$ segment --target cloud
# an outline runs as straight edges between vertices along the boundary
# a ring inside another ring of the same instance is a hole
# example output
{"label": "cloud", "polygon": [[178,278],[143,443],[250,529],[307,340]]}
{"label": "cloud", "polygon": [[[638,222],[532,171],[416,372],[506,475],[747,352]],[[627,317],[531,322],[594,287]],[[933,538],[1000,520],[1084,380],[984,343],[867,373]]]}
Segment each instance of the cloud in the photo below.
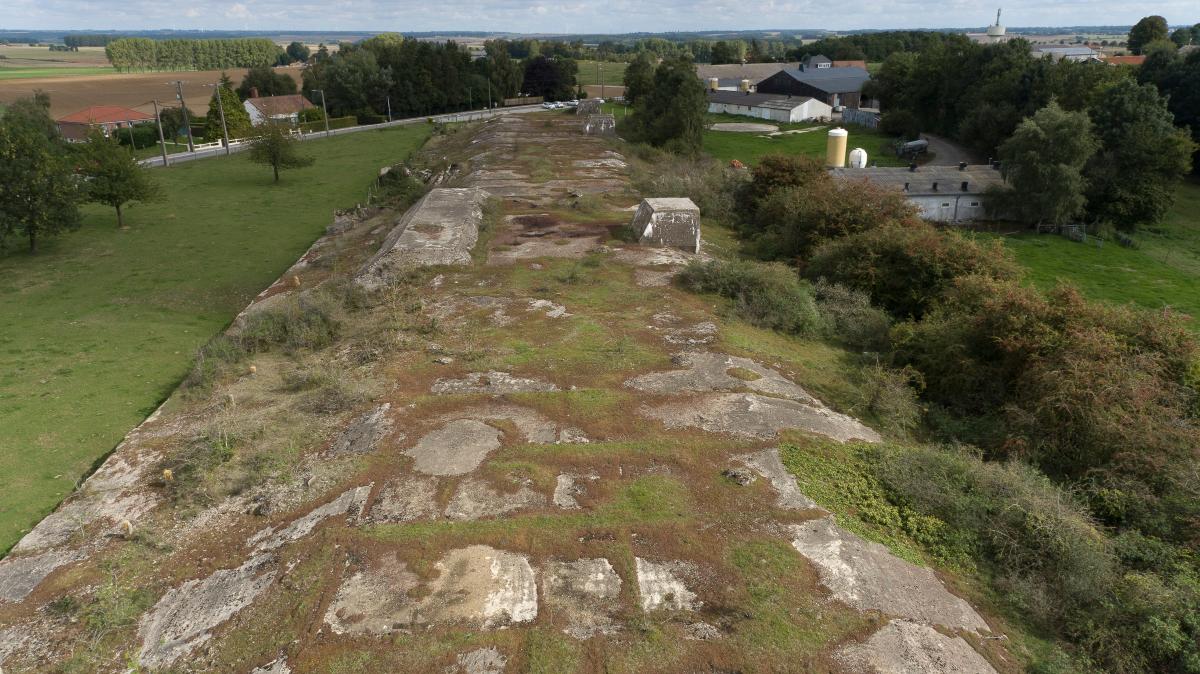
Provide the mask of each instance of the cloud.
{"label": "cloud", "polygon": [[[943,28],[982,27],[993,21],[998,0],[891,0],[844,0],[833,5],[815,0],[566,0],[473,0],[469,3],[430,3],[407,0],[340,0],[319,3],[313,0],[191,0],[185,12],[159,0],[126,0],[109,10],[97,13],[95,0],[0,0],[8,28],[128,30],[165,28],[200,29],[350,31],[487,31],[525,33],[568,32],[604,33],[768,29]],[[1113,0],[1061,0],[1052,4],[1039,0],[1008,0],[1004,3],[1004,22],[1010,26],[1130,25],[1148,13],[1164,14],[1173,25],[1200,23],[1200,4],[1193,0],[1157,0],[1151,5]]]}
{"label": "cloud", "polygon": [[243,3],[236,3],[228,7],[224,14],[226,18],[235,19],[239,19],[243,20],[252,18],[252,15],[248,8]]}

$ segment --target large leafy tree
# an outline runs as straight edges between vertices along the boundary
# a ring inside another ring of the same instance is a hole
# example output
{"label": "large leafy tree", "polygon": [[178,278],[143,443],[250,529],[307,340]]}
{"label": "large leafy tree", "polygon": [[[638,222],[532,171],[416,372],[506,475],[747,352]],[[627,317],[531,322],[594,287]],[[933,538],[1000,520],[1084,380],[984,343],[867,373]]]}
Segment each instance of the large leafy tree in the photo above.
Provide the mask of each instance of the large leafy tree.
{"label": "large leafy tree", "polygon": [[259,66],[248,70],[236,92],[241,101],[250,98],[256,90],[259,96],[270,96],[289,95],[297,93],[297,85],[295,80],[289,75],[285,73],[276,73],[270,66]]}
{"label": "large leafy tree", "polygon": [[653,88],[655,65],[648,53],[640,52],[626,68],[623,79],[625,100],[634,105]]}
{"label": "large leafy tree", "polygon": [[285,52],[292,62],[307,62],[310,55],[310,49],[305,45],[297,41],[293,41],[286,47]]}
{"label": "large leafy tree", "polygon": [[638,103],[630,120],[632,134],[638,140],[682,154],[692,155],[700,153],[705,115],[708,103],[703,83],[697,78],[692,62],[686,58],[676,57],[660,64],[655,71],[652,88]]}
{"label": "large leafy tree", "polygon": [[221,82],[215,89],[209,105],[203,132],[206,139],[211,141],[223,138],[221,110],[223,109],[225,126],[230,139],[243,138],[251,132],[252,126],[249,116],[227,76],[223,73]]}
{"label": "large leafy tree", "polygon": [[525,93],[534,96],[541,96],[547,100],[555,101],[573,98],[576,87],[577,64],[573,59],[539,55],[525,60],[523,87]]}
{"label": "large leafy tree", "polygon": [[1128,36],[1127,46],[1134,55],[1141,55],[1145,46],[1155,41],[1168,39],[1168,25],[1166,19],[1161,16],[1153,15],[1142,18],[1132,28]]}
{"label": "large leafy tree", "polygon": [[1186,130],[1174,127],[1174,117],[1167,107],[1167,101],[1149,84],[1141,85],[1127,79],[1112,87],[1089,111],[1095,136],[1101,148],[1086,165],[1085,176],[1088,180],[1087,199],[1089,215],[1096,220],[1110,222],[1125,230],[1159,221],[1173,204],[1175,189],[1179,179],[1190,170],[1193,143]]}
{"label": "large leafy tree", "polygon": [[523,69],[519,62],[515,61],[509,53],[507,42],[501,40],[485,42],[486,58],[481,61],[481,66],[485,75],[490,83],[492,100],[498,102],[505,98],[516,96],[521,90],[523,79]]}
{"label": "large leafy tree", "polygon": [[1016,131],[1000,148],[1004,176],[1008,183],[1005,193],[992,196],[1007,213],[1021,221],[1032,224],[1046,223],[1063,224],[1080,215],[1084,209],[1086,184],[1082,170],[1098,147],[1091,131],[1091,123],[1086,113],[1063,110],[1057,103],[1052,102],[1017,127]]}
{"label": "large leafy tree", "polygon": [[49,98],[40,94],[31,99],[23,99],[12,104],[0,118],[0,233],[0,244],[10,235],[23,236],[28,242],[30,253],[36,253],[41,238],[78,228],[80,220],[78,209],[81,193],[65,146],[59,137],[49,114]]}
{"label": "large leafy tree", "polygon": [[149,175],[148,170],[140,165],[130,151],[96,131],[90,135],[82,151],[79,171],[86,179],[86,192],[88,200],[113,207],[116,212],[118,226],[124,228],[123,207],[132,202],[147,202],[158,198],[160,192],[158,186]]}
{"label": "large leafy tree", "polygon": [[284,125],[273,123],[267,123],[261,127],[261,133],[252,140],[249,155],[251,161],[272,167],[274,180],[278,184],[281,170],[309,167],[313,162],[313,158],[300,154],[297,147],[297,142]]}
{"label": "large leafy tree", "polygon": [[[1139,70],[1139,81],[1154,83],[1162,94],[1168,101],[1167,106],[1174,116],[1175,125],[1190,128],[1193,141],[1200,146],[1200,50],[1193,51],[1183,59],[1173,50],[1168,51],[1155,49],[1148,56],[1146,61]],[[1193,156],[1193,172],[1200,172],[1200,149]]]}

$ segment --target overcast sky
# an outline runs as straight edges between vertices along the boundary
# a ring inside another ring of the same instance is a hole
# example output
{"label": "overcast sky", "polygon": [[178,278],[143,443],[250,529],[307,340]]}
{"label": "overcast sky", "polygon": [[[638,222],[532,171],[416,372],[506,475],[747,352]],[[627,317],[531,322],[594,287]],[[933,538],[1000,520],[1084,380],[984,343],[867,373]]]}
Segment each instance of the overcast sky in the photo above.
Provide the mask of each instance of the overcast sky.
{"label": "overcast sky", "polygon": [[[155,0],[0,0],[0,29],[161,29],[417,31],[463,30],[538,33],[607,33],[790,28],[822,28],[838,30],[861,28],[930,28],[984,26],[994,19],[997,0],[987,3],[974,0],[941,0],[937,2],[856,0],[832,3],[827,0],[532,0],[481,0],[440,2],[393,0],[361,0],[314,2],[307,0],[190,0],[186,2]],[[1003,24],[1016,26],[1129,25],[1148,13],[1164,15],[1172,25],[1200,23],[1200,0],[1162,0],[1146,3],[1117,0],[1008,0],[1004,6]]]}

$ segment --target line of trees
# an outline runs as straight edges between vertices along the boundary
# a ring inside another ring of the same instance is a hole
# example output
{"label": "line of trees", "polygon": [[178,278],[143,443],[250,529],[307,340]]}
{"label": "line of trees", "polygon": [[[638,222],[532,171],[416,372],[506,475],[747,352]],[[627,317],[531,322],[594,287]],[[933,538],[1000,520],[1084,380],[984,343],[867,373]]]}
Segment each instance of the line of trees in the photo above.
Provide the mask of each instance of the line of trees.
{"label": "line of trees", "polygon": [[466,49],[454,42],[438,43],[406,39],[396,34],[383,34],[354,45],[342,44],[336,53],[316,57],[313,64],[303,72],[302,92],[309,100],[320,101],[318,90],[323,91],[330,116],[356,115],[361,121],[376,120],[390,108],[394,117],[417,116],[500,104],[504,99],[527,93],[557,100],[572,96],[576,88],[576,65],[570,58],[540,54],[522,60],[513,57],[510,43],[501,40],[485,43],[485,58],[474,59]]}
{"label": "line of trees", "polygon": [[119,38],[106,45],[106,54],[113,67],[120,71],[141,70],[207,70],[229,68],[245,68],[276,64],[283,50],[271,40],[262,38],[216,39],[196,40],[189,39],[169,40],[155,40],[144,38]]}
{"label": "line of trees", "polygon": [[69,34],[63,37],[63,41],[66,46],[77,50],[78,47],[89,47],[106,46],[111,42],[121,38],[119,35],[105,34],[96,34],[89,33],[85,34]]}

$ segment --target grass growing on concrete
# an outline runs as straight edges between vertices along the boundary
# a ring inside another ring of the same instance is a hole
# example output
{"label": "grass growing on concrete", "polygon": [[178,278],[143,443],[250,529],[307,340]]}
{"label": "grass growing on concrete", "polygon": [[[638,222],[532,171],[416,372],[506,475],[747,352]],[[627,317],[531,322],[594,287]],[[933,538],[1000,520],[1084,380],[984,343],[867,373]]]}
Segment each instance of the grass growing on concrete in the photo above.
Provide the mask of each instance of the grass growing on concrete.
{"label": "grass growing on concrete", "polygon": [[0,475],[7,475],[0,499],[0,551],[4,551],[63,498],[86,472],[172,391],[194,363],[194,352],[299,256],[331,220],[332,210],[360,202],[380,166],[403,160],[425,140],[429,128],[421,125],[314,140],[302,148],[317,159],[312,167],[289,172],[279,185],[272,185],[270,171],[240,155],[191,162],[152,174],[162,184],[164,200],[132,208],[127,215],[130,231],[117,230],[112,209],[88,206],[82,230],[48,242],[37,256],[17,250],[0,259],[0,366]]}

